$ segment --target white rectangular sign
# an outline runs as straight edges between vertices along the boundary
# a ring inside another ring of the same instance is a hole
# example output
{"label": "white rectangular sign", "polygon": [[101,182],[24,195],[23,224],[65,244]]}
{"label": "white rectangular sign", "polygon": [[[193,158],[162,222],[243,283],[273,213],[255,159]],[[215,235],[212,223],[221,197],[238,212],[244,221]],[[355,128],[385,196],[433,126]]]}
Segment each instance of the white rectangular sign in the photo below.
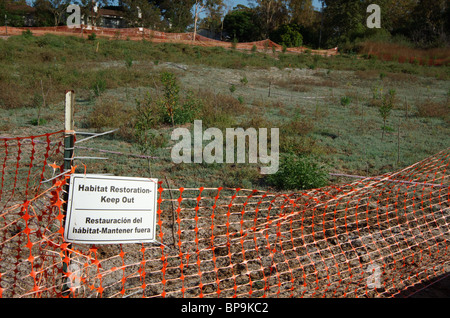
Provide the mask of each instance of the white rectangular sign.
{"label": "white rectangular sign", "polygon": [[70,185],[68,198],[64,237],[67,242],[90,244],[113,244],[150,242],[155,240],[157,201],[157,179],[109,176],[82,174],[73,174],[70,179]]}

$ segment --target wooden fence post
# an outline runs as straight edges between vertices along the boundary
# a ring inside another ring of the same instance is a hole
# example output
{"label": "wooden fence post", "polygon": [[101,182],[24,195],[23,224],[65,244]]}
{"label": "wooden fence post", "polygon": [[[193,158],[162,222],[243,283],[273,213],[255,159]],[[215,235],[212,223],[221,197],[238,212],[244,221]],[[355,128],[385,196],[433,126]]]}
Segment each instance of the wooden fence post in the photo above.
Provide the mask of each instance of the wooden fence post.
{"label": "wooden fence post", "polygon": [[[65,94],[65,120],[64,143],[64,165],[63,167],[65,172],[71,169],[73,165],[74,143],[74,117],[73,119],[74,111],[74,107],[75,95],[74,91],[69,90]],[[63,207],[64,215],[67,211],[68,195],[70,186],[69,182],[65,187],[63,197],[64,204]],[[71,281],[70,277],[66,277],[62,290],[63,295],[67,295],[70,293]],[[65,254],[66,257],[69,258],[69,262],[63,262],[63,275],[68,272],[69,267],[70,263],[70,256],[67,250],[72,246],[69,244],[66,249]]]}

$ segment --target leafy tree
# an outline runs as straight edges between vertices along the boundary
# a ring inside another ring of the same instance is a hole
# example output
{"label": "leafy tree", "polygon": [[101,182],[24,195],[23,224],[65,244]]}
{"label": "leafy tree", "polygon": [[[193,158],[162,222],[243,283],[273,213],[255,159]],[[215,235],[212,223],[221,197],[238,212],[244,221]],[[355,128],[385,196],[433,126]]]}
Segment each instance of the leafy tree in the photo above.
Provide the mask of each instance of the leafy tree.
{"label": "leafy tree", "polygon": [[335,46],[354,42],[356,38],[362,38],[367,28],[364,24],[365,22],[367,5],[365,5],[365,1],[357,0],[325,0],[326,6],[324,10],[324,30],[323,34],[328,36],[327,42],[328,46]]}
{"label": "leafy tree", "polygon": [[220,5],[209,7],[206,8],[205,16],[200,22],[200,27],[208,30],[215,33],[223,33],[223,22],[227,7],[223,0]]}
{"label": "leafy tree", "polygon": [[6,16],[7,24],[10,26],[19,27],[24,26],[24,22],[23,16],[27,14],[26,9],[27,4],[25,0],[2,0],[0,3],[0,18],[5,26],[5,14]]}
{"label": "leafy tree", "polygon": [[36,26],[44,26],[42,27],[50,26],[54,26],[55,24],[54,16],[52,12],[51,3],[47,0],[35,0],[33,4],[33,6],[36,10],[35,15],[35,22]]}
{"label": "leafy tree", "polygon": [[208,12],[213,12],[217,10],[221,10],[219,9],[224,6],[224,4],[223,0],[195,0],[194,9],[194,39],[193,37],[194,41],[196,36],[197,30],[197,26],[200,14]]}
{"label": "leafy tree", "polygon": [[261,22],[261,28],[260,30],[264,38],[268,38],[271,32],[276,29],[280,26],[288,21],[289,14],[288,13],[288,9],[284,0],[251,0],[252,5],[254,10],[258,15]]}
{"label": "leafy tree", "polygon": [[413,22],[410,29],[411,33],[410,35],[413,41],[420,46],[426,47],[439,45],[448,42],[449,29],[448,29],[450,6],[450,1],[446,0],[419,0],[419,3],[415,7],[412,13],[412,20]]}
{"label": "leafy tree", "polygon": [[291,22],[305,27],[309,27],[315,22],[316,16],[312,2],[312,0],[288,0],[288,8],[291,18]]}
{"label": "leafy tree", "polygon": [[238,6],[233,10],[226,15],[224,19],[223,26],[225,32],[229,35],[231,39],[236,40],[240,42],[249,42],[262,39],[260,37],[259,19],[257,15],[254,10],[243,6]]}
{"label": "leafy tree", "polygon": [[66,10],[71,1],[69,0],[48,0],[50,4],[50,10],[53,15],[54,19],[55,26],[57,26],[61,24],[64,24],[63,18],[65,17]]}
{"label": "leafy tree", "polygon": [[195,4],[195,0],[150,0],[148,1],[158,7],[168,27],[168,32],[185,32],[187,27],[194,22],[193,15],[191,10]]}
{"label": "leafy tree", "polygon": [[297,47],[301,46],[303,42],[303,38],[299,30],[299,26],[296,24],[285,24],[280,27],[271,34],[270,39],[279,44],[284,45],[287,47]]}
{"label": "leafy tree", "polygon": [[128,23],[132,27],[158,28],[159,28],[161,23],[161,14],[159,9],[154,4],[150,3],[146,0],[123,0],[123,5]]}

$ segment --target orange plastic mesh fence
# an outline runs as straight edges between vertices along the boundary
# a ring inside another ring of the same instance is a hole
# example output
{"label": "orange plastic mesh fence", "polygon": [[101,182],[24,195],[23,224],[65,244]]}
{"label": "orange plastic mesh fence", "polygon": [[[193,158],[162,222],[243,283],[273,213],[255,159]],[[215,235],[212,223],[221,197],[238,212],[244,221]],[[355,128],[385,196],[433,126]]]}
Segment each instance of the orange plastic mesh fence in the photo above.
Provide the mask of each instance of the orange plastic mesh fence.
{"label": "orange plastic mesh fence", "polygon": [[402,294],[410,287],[449,272],[449,255],[448,250],[450,211],[449,163],[450,148],[398,172],[356,182],[289,194],[278,194],[255,190],[204,187],[168,189],[163,182],[159,182],[157,208],[157,243],[93,245],[66,243],[63,237],[64,212],[63,191],[71,172],[58,176],[63,170],[53,162],[61,162],[62,132],[33,137],[0,139],[1,180],[0,199],[1,240],[0,245],[0,296],[7,297],[359,297],[387,297]]}
{"label": "orange plastic mesh fence", "polygon": [[[165,42],[174,43],[180,43],[203,46],[231,48],[233,44],[229,42],[216,40],[197,34],[195,36],[195,41],[193,41],[194,37],[194,33],[169,33],[143,28],[126,28],[120,29],[97,27],[69,27],[65,26],[51,27],[21,27],[23,28],[8,27],[7,32],[5,27],[0,27],[0,34],[16,35],[20,35],[23,31],[30,30],[33,34],[37,36],[51,33],[56,34],[78,36],[85,36],[94,33],[98,36],[112,39],[147,40],[154,42],[165,43]],[[260,41],[239,43],[235,43],[235,48],[241,50],[251,50],[254,46],[258,50],[271,50],[282,51],[282,46],[268,39]],[[311,53],[326,56],[337,55],[338,52],[337,47],[327,50],[311,50],[305,47],[297,47],[293,48],[286,48],[287,52],[297,53],[301,53],[307,50]]]}

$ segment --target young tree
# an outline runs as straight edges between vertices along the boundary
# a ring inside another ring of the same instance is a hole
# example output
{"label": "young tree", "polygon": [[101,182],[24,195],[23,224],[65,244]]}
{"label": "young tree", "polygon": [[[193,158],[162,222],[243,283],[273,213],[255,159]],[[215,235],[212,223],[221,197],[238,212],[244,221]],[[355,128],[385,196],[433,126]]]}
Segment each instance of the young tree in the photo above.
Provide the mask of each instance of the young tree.
{"label": "young tree", "polygon": [[380,140],[383,140],[385,131],[386,129],[386,122],[391,113],[391,112],[394,107],[396,92],[396,91],[391,89],[383,98],[382,103],[379,108],[379,113],[381,117],[383,120],[382,139]]}

